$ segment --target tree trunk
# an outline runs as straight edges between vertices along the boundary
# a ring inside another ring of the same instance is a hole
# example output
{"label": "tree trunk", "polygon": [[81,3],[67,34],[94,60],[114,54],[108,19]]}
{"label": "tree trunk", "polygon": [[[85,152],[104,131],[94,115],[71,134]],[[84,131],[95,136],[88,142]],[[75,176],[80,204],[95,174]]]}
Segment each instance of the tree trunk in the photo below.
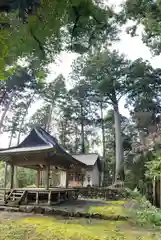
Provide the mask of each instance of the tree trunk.
{"label": "tree trunk", "polygon": [[76,154],[79,146],[79,140],[78,142],[79,139],[78,134],[78,130],[77,126],[73,127],[75,128],[75,142],[74,147],[74,151]]}
{"label": "tree trunk", "polygon": [[28,110],[31,104],[35,94],[35,92],[31,97],[26,107],[26,110],[22,118],[21,123],[19,129],[17,141],[17,146],[20,142],[20,140],[22,128],[23,127],[25,118],[28,112]]}
{"label": "tree trunk", "polygon": [[[101,121],[102,135],[103,152],[103,158],[102,169],[103,167],[101,174],[101,181],[100,185],[102,186],[103,185],[103,181],[105,172],[105,165],[106,163],[106,171],[108,168],[108,162],[105,163],[105,132],[104,122],[103,107],[103,101],[100,102],[101,117]],[[108,182],[108,172],[106,172],[106,178]]]}
{"label": "tree trunk", "polygon": [[46,131],[49,132],[50,131],[50,127],[52,115],[53,107],[53,103],[52,103],[49,109],[49,114],[47,118]]}
{"label": "tree trunk", "polygon": [[8,147],[10,148],[12,144],[13,136],[13,132],[12,130],[11,134]]}
{"label": "tree trunk", "polygon": [[7,104],[6,105],[5,109],[2,114],[0,121],[0,133],[1,133],[3,125],[4,120],[7,113],[11,104],[12,100],[14,96],[15,92],[12,92],[9,100]]}
{"label": "tree trunk", "polygon": [[84,119],[83,106],[82,102],[80,103],[81,109],[81,152],[84,153],[85,153],[85,143],[84,128]]}
{"label": "tree trunk", "polygon": [[[0,98],[0,106],[3,102],[3,100],[4,100],[7,93],[7,90],[5,90],[2,94]],[[1,89],[0,89],[1,92],[3,90]]]}
{"label": "tree trunk", "polygon": [[101,112],[101,121],[102,135],[103,150],[103,158],[105,161],[105,130],[104,123],[103,108],[103,103],[101,100],[101,106],[100,104]]}
{"label": "tree trunk", "polygon": [[114,112],[115,128],[115,140],[116,162],[115,180],[115,184],[118,180],[124,181],[125,176],[124,175],[124,171],[123,148],[123,144],[121,134],[121,122],[120,115],[118,107],[118,104],[115,104],[114,107]]}

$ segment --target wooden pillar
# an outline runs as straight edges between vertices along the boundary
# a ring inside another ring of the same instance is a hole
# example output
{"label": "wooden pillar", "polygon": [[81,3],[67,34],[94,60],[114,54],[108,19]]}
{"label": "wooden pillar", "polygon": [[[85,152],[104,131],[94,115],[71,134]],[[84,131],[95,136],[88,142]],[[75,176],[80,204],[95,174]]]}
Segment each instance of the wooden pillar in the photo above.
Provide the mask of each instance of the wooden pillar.
{"label": "wooden pillar", "polygon": [[5,169],[4,182],[4,187],[6,190],[7,184],[7,169],[8,165],[6,161],[5,164]]}
{"label": "wooden pillar", "polygon": [[40,186],[40,169],[37,169],[37,182],[36,185],[38,189]]}
{"label": "wooden pillar", "polygon": [[69,171],[67,169],[66,174],[66,188],[68,188],[69,180]]}
{"label": "wooden pillar", "polygon": [[47,167],[46,165],[45,174],[45,189],[48,190],[49,190],[49,177],[50,169],[50,165],[48,165]]}
{"label": "wooden pillar", "polygon": [[17,178],[18,171],[18,167],[16,166],[14,166],[14,187],[17,188],[19,187],[18,176]]}
{"label": "wooden pillar", "polygon": [[15,165],[11,164],[11,189],[13,189],[14,185],[14,166]]}

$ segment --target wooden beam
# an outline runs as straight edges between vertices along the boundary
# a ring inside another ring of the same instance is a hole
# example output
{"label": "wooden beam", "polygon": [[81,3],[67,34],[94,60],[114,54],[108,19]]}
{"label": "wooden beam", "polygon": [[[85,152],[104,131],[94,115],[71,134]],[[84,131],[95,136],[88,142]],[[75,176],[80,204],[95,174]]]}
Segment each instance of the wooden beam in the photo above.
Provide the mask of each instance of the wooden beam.
{"label": "wooden beam", "polygon": [[29,159],[28,161],[23,159],[17,159],[13,161],[14,165],[18,165],[23,167],[24,166],[33,166],[42,165],[46,165],[46,161],[43,159],[39,160],[41,159]]}
{"label": "wooden beam", "polygon": [[13,189],[14,185],[14,166],[15,165],[11,164],[11,189]]}

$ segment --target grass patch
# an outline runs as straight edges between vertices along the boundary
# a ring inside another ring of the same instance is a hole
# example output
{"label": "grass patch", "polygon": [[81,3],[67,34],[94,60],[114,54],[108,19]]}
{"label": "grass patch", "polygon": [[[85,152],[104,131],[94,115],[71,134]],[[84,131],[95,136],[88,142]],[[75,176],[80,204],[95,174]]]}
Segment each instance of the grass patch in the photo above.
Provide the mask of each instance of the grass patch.
{"label": "grass patch", "polygon": [[125,205],[127,202],[127,200],[118,200],[116,201],[106,201],[106,203],[113,205]]}
{"label": "grass patch", "polygon": [[123,206],[115,204],[116,205],[97,206],[99,207],[95,206],[91,206],[88,210],[89,213],[98,214],[105,216],[124,216],[126,217],[127,215],[125,211],[125,208]]}
{"label": "grass patch", "polygon": [[95,222],[91,224],[87,222],[83,224],[78,221],[75,221],[75,219],[71,220],[72,222],[69,223],[68,220],[63,222],[59,220],[55,219],[51,217],[38,217],[34,217],[26,218],[19,220],[5,222],[0,224],[0,240],[45,240],[100,240],[129,240],[127,239],[134,240],[155,240],[161,239],[151,232],[143,231],[143,232],[139,229],[132,229],[129,224],[125,222],[105,221],[101,221]]}

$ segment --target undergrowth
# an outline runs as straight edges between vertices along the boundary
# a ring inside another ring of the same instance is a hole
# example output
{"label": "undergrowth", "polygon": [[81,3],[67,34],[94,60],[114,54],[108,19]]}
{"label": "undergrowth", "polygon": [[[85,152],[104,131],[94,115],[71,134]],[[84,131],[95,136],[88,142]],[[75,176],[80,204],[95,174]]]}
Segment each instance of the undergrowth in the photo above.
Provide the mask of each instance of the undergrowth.
{"label": "undergrowth", "polygon": [[128,212],[130,217],[132,221],[142,226],[153,226],[153,227],[157,226],[161,227],[161,210],[152,205],[149,201],[136,190],[135,191],[127,190],[126,190],[128,195],[129,201],[131,203],[128,207]]}

